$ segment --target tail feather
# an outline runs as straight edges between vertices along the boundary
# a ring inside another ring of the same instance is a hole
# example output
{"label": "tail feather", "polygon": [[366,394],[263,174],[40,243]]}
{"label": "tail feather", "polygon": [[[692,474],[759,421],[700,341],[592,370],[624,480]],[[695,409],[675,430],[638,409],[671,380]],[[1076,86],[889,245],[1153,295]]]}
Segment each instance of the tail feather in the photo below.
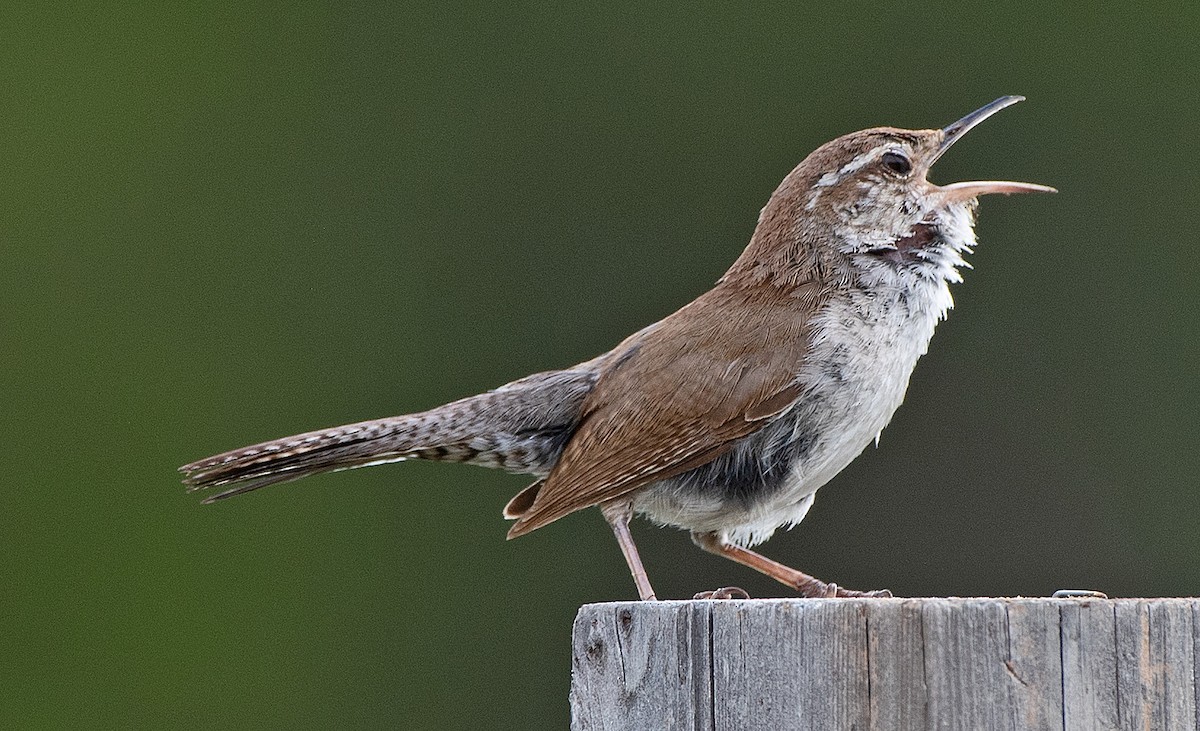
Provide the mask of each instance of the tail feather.
{"label": "tail feather", "polygon": [[302,466],[314,460],[326,461],[360,448],[364,445],[387,437],[400,425],[396,423],[406,417],[393,420],[382,420],[349,425],[287,437],[242,448],[210,457],[181,467],[189,491],[228,484]]}
{"label": "tail feather", "polygon": [[334,427],[252,445],[194,462],[180,468],[188,491],[233,486],[204,500],[209,503],[271,485],[288,482],[311,475],[416,458],[470,463],[540,476],[548,473],[579,421],[581,404],[595,382],[595,370],[589,369],[538,373],[502,387],[425,412]]}
{"label": "tail feather", "polygon": [[[356,462],[346,461],[328,464],[319,467],[305,469],[301,467],[280,468],[277,472],[262,472],[256,476],[248,475],[236,481],[230,480],[220,484],[237,484],[237,486],[212,495],[202,500],[202,504],[209,504],[267,486],[295,481],[308,476],[328,472],[334,472],[374,465],[402,461],[408,457],[396,457],[388,459],[367,458]],[[217,486],[217,484],[203,486],[195,485],[187,487],[189,492]]]}

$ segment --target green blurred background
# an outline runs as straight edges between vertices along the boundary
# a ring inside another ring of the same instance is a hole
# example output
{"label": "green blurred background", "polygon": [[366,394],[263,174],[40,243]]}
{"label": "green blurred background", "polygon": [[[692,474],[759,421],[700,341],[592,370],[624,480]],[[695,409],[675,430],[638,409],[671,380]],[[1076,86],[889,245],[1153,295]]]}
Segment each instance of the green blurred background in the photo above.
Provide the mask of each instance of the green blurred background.
{"label": "green blurred background", "polygon": [[[1197,325],[1198,7],[1195,3],[1092,4],[1053,9],[1040,2],[836,8],[791,3],[740,9],[721,1],[668,9],[642,2],[574,5],[478,3],[420,6],[129,4],[86,10],[8,3],[0,11],[0,379],[6,403],[0,434],[5,501],[0,536],[0,726],[565,728],[571,623],[578,604],[636,596],[618,550],[598,513],[579,513],[525,539],[506,543],[500,509],[525,479],[463,466],[416,463],[331,475],[204,509],[177,484],[176,465],[228,448],[313,428],[420,409],[597,354],[706,289],[743,248],[765,199],[789,169],[820,142],[868,125],[941,126],[1003,93],[1030,97],[977,129],[937,166],[939,182],[993,176],[1057,185],[1061,195],[985,200],[974,264],[884,440],[824,489],[805,525],[766,544],[766,554],[851,587],[888,587],[900,595],[1044,594],[1073,586],[1121,595],[1190,595],[1200,590]],[[634,531],[661,597],[738,583],[757,596],[787,596],[786,589],[692,547],[685,534],[637,523]]]}

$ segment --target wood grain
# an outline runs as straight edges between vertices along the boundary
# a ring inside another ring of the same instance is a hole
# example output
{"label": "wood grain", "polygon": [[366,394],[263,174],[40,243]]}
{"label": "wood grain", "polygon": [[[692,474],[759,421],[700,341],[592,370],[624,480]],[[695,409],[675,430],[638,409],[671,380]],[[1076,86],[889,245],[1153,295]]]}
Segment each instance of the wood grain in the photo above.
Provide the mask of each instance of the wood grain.
{"label": "wood grain", "polygon": [[736,731],[749,729],[1198,729],[1197,659],[1200,655],[1200,600],[1194,599],[857,599],[646,602],[586,605],[575,620],[571,700],[573,729],[672,729]]}

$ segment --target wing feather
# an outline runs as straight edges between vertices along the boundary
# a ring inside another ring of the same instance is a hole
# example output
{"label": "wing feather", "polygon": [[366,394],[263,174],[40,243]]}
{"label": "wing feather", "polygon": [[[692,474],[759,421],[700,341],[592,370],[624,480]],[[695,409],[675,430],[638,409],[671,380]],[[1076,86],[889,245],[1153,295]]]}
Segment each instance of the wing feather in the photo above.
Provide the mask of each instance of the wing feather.
{"label": "wing feather", "polygon": [[812,289],[799,288],[782,297],[777,290],[762,293],[761,288],[714,289],[678,312],[620,344],[607,358],[596,386],[584,403],[582,421],[533,501],[510,530],[510,538],[527,533],[572,512],[622,496],[638,488],[703,465],[732,449],[737,440],[762,428],[789,408],[805,387],[796,380],[807,351],[809,328],[820,303]]}

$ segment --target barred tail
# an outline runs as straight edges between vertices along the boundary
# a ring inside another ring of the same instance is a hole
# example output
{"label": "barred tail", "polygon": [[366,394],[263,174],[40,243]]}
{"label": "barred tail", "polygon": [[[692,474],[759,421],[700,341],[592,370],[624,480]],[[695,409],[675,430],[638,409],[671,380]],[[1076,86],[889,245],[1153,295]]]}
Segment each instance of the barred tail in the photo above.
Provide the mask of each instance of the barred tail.
{"label": "barred tail", "polygon": [[228,486],[230,488],[204,499],[205,504],[264,487],[313,475],[416,458],[467,463],[542,476],[548,473],[578,423],[582,402],[595,383],[595,371],[589,369],[539,373],[485,393],[448,404],[426,412],[362,422],[310,432],[245,447],[197,461],[179,468],[189,492]]}

